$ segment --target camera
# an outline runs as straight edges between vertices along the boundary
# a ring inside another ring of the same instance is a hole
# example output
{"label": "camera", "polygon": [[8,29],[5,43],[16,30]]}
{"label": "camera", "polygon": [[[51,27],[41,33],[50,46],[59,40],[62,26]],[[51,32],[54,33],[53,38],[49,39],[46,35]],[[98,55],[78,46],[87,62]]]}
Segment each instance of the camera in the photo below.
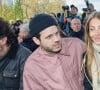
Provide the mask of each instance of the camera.
{"label": "camera", "polygon": [[88,12],[88,8],[84,8],[82,9],[84,12]]}
{"label": "camera", "polygon": [[88,6],[89,8],[89,1],[88,0],[84,0],[86,4],[87,8],[85,8],[81,9],[85,12],[88,12],[89,10]]}
{"label": "camera", "polygon": [[69,6],[67,4],[66,6],[62,6],[62,9],[65,10],[69,10]]}

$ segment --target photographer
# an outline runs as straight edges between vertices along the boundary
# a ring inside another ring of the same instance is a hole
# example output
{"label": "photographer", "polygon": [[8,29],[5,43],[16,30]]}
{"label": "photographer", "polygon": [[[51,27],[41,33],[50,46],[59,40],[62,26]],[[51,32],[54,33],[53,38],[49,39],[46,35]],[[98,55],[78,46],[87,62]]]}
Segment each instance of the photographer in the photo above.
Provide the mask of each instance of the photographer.
{"label": "photographer", "polygon": [[90,4],[88,0],[85,0],[85,1],[87,8],[83,8],[82,11],[83,9],[82,20],[82,24],[84,25],[88,17],[92,12],[96,11],[93,4],[91,2]]}
{"label": "photographer", "polygon": [[[70,23],[73,18],[77,18],[81,19],[79,15],[77,14],[78,12],[78,8],[76,6],[72,5],[71,5],[69,9],[69,6],[62,6],[63,13],[61,15],[59,21],[60,22],[62,26],[61,25],[62,30],[63,30],[67,33],[69,33],[69,29]],[[65,18],[64,16],[65,12],[67,12],[67,16]],[[69,10],[70,8],[71,10],[72,11]]]}

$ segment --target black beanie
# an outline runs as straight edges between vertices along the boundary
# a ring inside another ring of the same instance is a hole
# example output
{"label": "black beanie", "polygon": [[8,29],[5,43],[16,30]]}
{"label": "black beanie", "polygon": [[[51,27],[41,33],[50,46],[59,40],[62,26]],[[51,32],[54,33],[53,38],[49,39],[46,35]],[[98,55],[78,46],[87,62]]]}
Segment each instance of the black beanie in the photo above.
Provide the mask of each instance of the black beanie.
{"label": "black beanie", "polygon": [[43,30],[51,26],[56,25],[57,27],[57,22],[51,15],[45,14],[40,14],[36,16],[32,18],[32,19],[29,24],[30,33],[31,37],[33,37],[37,35]]}

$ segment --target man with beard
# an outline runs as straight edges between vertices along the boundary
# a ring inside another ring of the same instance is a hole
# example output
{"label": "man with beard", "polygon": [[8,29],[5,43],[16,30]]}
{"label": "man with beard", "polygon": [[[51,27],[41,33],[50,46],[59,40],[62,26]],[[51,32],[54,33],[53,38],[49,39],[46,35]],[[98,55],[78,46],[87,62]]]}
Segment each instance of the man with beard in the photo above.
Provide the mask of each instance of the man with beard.
{"label": "man with beard", "polygon": [[30,21],[29,27],[30,29],[30,33],[34,42],[39,46],[29,57],[26,63],[25,63],[23,79],[24,79],[24,90],[82,90],[84,89],[83,84],[83,77],[81,71],[81,67],[82,55],[85,51],[85,43],[80,40],[76,38],[61,38],[59,27],[55,19],[51,16],[47,14],[40,14],[36,16]]}

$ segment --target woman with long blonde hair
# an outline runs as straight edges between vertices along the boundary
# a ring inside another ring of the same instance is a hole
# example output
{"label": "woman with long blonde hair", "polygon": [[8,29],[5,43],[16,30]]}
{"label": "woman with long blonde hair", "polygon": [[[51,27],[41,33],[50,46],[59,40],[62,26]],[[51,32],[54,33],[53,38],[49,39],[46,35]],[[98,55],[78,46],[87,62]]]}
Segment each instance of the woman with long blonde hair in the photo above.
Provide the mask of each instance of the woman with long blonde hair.
{"label": "woman with long blonde hair", "polygon": [[[88,18],[88,19],[85,26],[85,38],[87,47],[87,51],[84,59],[85,63],[84,65],[85,65],[84,71],[85,75],[85,80],[84,84],[85,86],[85,90],[93,90],[91,89],[96,90],[100,90],[100,12],[93,12]],[[88,88],[90,87],[86,85],[89,85],[90,84],[92,87],[93,88]],[[90,83],[88,84],[87,84],[87,81]]]}

